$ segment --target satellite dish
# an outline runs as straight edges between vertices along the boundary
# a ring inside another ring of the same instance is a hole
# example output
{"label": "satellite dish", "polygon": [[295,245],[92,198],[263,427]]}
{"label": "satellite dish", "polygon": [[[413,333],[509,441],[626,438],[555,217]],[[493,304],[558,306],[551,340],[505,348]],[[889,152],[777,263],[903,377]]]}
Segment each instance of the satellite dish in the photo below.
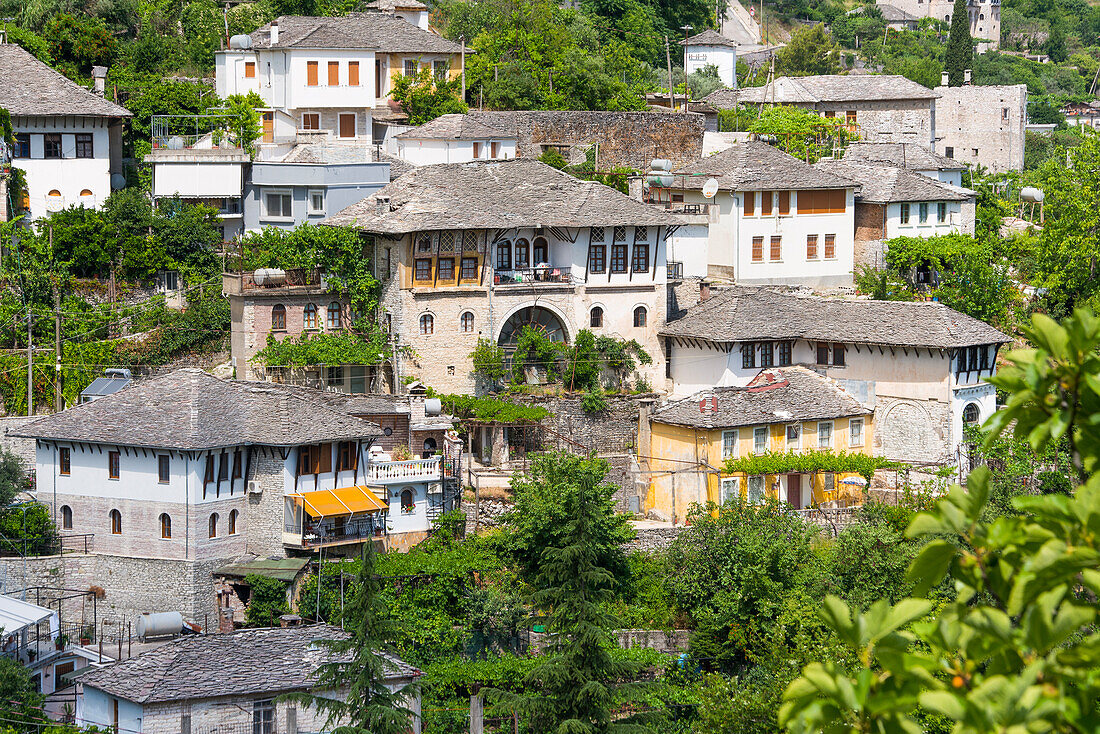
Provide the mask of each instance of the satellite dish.
{"label": "satellite dish", "polygon": [[710,199],[714,197],[718,191],[719,187],[718,181],[714,178],[709,178],[702,187],[702,193],[705,198]]}

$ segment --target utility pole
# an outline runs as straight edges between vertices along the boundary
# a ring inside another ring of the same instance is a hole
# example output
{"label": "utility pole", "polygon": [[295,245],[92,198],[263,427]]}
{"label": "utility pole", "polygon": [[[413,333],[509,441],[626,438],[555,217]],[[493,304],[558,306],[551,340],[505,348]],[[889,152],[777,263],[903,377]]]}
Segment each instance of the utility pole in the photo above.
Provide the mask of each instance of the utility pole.
{"label": "utility pole", "polygon": [[463,34],[458,39],[461,46],[461,98],[464,103],[466,102],[466,81],[465,58],[465,38]]}
{"label": "utility pole", "polygon": [[669,93],[669,107],[670,111],[674,111],[675,107],[674,100],[674,93],[672,75],[670,56],[669,41],[667,34],[665,37],[666,55],[666,61],[668,77]]}
{"label": "utility pole", "polygon": [[54,412],[61,412],[62,408],[62,382],[61,359],[61,317],[59,293],[55,282],[53,291],[55,310],[55,398]]}
{"label": "utility pole", "polygon": [[688,79],[687,62],[687,47],[686,42],[689,36],[689,33],[693,30],[693,26],[689,25],[685,25],[680,28],[684,31],[685,38],[684,51],[684,64],[683,64],[685,79],[685,99],[684,112],[687,113],[688,111],[690,99],[690,91]]}
{"label": "utility pole", "polygon": [[33,329],[33,319],[30,307],[28,305],[27,312],[27,331],[28,335],[27,356],[28,363],[27,368],[27,416],[33,416]]}

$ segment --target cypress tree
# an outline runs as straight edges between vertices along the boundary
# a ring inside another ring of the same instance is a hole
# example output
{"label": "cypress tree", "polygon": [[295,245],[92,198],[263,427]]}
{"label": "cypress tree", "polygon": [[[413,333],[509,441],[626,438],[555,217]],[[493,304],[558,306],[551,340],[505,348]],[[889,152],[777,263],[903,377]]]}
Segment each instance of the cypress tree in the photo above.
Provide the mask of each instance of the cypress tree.
{"label": "cypress tree", "polygon": [[973,55],[973,45],[970,30],[970,23],[967,0],[956,0],[953,9],[948,43],[946,52],[945,65],[948,75],[948,86],[961,86],[964,82],[964,72],[971,67]]}

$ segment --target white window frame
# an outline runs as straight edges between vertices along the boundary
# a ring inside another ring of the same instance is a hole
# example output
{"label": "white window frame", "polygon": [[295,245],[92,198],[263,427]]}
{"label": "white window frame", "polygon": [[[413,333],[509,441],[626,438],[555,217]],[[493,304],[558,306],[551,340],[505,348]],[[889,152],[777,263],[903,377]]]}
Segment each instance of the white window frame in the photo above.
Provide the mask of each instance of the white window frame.
{"label": "white window frame", "polygon": [[[420,62],[419,58],[415,59],[406,59],[408,58],[402,60],[402,73],[405,78],[414,78],[417,74],[419,72]],[[409,73],[409,64],[412,64],[412,74]]]}
{"label": "white window frame", "polygon": [[[325,201],[326,197],[326,193],[324,189],[309,189],[306,196],[307,208],[307,214],[312,215],[324,215],[326,211]],[[314,207],[314,196],[321,196],[321,204],[320,208]]]}
{"label": "white window frame", "polygon": [[736,428],[732,430],[726,430],[722,431],[722,459],[735,459],[739,457],[739,432]]}
{"label": "white window frame", "polygon": [[[865,423],[863,418],[849,418],[849,447],[862,447],[865,443]],[[855,436],[854,427],[859,426],[858,443],[854,440]]]}
{"label": "white window frame", "polygon": [[[769,433],[768,426],[761,426],[753,428],[753,452],[757,455],[762,455],[766,453],[768,449],[768,435]],[[762,431],[764,438],[762,451],[759,447],[758,437]]]}
{"label": "white window frame", "polygon": [[740,477],[722,477],[720,480],[720,485],[719,504],[723,505],[731,501],[740,499]]}
{"label": "white window frame", "polygon": [[766,476],[762,475],[752,475],[748,477],[748,486],[746,498],[749,504],[760,505],[766,501]]}
{"label": "white window frame", "polygon": [[[262,215],[261,219],[267,221],[277,221],[288,222],[293,221],[293,193],[291,189],[279,188],[266,188],[261,190],[261,207]],[[278,214],[272,214],[268,207],[268,196],[285,196],[288,198],[290,211],[288,215]]]}
{"label": "white window frame", "polygon": [[[834,436],[834,426],[833,421],[820,421],[817,425],[817,439],[818,449],[832,449],[835,443]],[[828,428],[828,435],[829,439],[827,445],[822,445],[822,430],[826,425]]]}
{"label": "white window frame", "polygon": [[[786,425],[784,430],[785,440],[785,446],[788,451],[800,451],[802,447],[802,427],[801,423],[792,423]],[[797,430],[797,436],[793,444],[791,443],[790,430],[793,428]]]}

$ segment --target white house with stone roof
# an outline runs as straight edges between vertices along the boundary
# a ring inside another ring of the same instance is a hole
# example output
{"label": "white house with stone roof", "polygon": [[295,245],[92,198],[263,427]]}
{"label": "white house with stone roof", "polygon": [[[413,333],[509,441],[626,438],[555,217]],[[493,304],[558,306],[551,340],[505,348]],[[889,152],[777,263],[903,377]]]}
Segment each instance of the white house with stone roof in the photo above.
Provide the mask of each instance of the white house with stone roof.
{"label": "white house with stone roof", "polygon": [[915,143],[872,143],[857,141],[848,144],[841,159],[846,162],[860,162],[895,165],[956,187],[963,187],[963,173],[966,169],[966,164],[939,154],[925,146]]}
{"label": "white house with stone roof", "polygon": [[762,368],[806,364],[838,382],[845,390],[875,411],[875,454],[912,462],[954,461],[961,442],[964,424],[983,422],[996,410],[996,390],[987,380],[996,372],[997,350],[1012,339],[989,325],[934,302],[901,302],[803,297],[762,288],[737,287],[719,290],[660,331],[669,365],[669,387],[674,396],[687,396],[711,387],[747,385]]}
{"label": "white house with stone roof", "polygon": [[725,87],[737,89],[736,66],[738,42],[709,29],[679,42],[684,47],[685,59],[685,74],[690,74],[704,69],[708,66],[715,66],[719,78]]}
{"label": "white house with stone roof", "polygon": [[395,154],[414,165],[428,165],[470,162],[480,160],[504,160],[516,158],[517,136],[513,133],[468,115],[460,114],[447,114],[394,136]]}
{"label": "white house with stone roof", "polygon": [[76,84],[38,60],[20,46],[4,42],[0,34],[0,106],[11,114],[16,143],[11,155],[13,166],[24,172],[27,186],[27,200],[19,202],[33,220],[71,206],[99,207],[112,191],[112,174],[122,174],[122,125],[131,112],[103,98],[102,91],[95,93]]}

